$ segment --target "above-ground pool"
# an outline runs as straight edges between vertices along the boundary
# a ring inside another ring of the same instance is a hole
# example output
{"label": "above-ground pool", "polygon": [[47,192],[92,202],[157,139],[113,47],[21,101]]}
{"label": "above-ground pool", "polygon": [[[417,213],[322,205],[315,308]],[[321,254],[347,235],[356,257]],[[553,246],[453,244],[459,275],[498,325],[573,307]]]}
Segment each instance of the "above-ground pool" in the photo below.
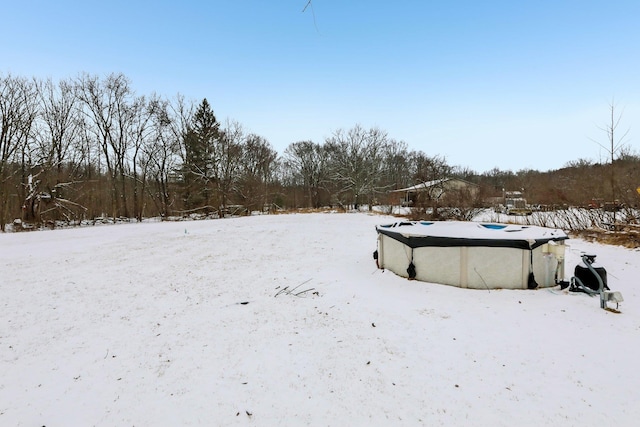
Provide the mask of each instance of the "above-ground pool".
{"label": "above-ground pool", "polygon": [[564,242],[569,236],[562,230],[535,226],[449,221],[403,221],[376,227],[378,238],[376,255],[379,268],[387,269],[401,276],[422,281],[478,289],[528,289],[555,286],[557,280],[564,279]]}

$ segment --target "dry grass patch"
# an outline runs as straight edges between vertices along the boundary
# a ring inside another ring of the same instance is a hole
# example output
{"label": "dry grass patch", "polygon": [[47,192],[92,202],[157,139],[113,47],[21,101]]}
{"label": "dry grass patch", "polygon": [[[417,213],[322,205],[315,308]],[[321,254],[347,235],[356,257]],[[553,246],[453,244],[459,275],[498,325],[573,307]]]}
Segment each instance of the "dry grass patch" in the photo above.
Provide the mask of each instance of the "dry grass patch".
{"label": "dry grass patch", "polygon": [[640,248],[640,230],[634,227],[620,227],[620,229],[616,230],[589,229],[580,231],[572,231],[571,234],[584,239],[588,241],[631,248]]}

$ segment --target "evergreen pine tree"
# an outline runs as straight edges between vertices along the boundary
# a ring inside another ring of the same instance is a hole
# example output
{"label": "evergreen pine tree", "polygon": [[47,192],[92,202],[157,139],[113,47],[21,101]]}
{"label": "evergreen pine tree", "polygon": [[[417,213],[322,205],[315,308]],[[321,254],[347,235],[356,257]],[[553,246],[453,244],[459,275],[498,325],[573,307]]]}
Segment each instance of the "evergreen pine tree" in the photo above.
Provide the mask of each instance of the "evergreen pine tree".
{"label": "evergreen pine tree", "polygon": [[207,212],[212,211],[213,194],[213,185],[217,177],[217,164],[216,145],[220,135],[219,124],[209,103],[205,97],[198,107],[184,136],[185,157],[183,170],[184,188],[183,197],[186,209],[194,209],[203,208]]}

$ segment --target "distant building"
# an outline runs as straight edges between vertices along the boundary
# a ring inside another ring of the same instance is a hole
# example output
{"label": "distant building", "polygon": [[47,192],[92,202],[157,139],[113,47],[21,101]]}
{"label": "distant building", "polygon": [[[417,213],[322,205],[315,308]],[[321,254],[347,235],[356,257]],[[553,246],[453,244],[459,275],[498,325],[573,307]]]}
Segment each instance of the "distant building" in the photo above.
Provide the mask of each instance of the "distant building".
{"label": "distant building", "polygon": [[479,185],[457,178],[444,178],[425,182],[408,187],[391,191],[391,193],[396,193],[402,196],[399,203],[403,206],[413,206],[419,202],[443,202],[447,200],[474,200],[477,196],[479,192]]}
{"label": "distant building", "polygon": [[503,196],[499,198],[495,198],[496,202],[494,205],[494,210],[499,213],[504,213],[510,215],[532,215],[532,210],[524,196],[524,194],[520,191],[503,191]]}

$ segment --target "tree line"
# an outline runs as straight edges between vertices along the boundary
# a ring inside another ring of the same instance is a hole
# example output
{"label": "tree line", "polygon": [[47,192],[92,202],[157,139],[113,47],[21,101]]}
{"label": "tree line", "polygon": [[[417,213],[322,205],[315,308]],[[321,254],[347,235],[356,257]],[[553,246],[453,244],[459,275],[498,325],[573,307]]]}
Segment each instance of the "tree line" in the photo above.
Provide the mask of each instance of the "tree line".
{"label": "tree line", "polygon": [[[0,74],[0,229],[15,219],[34,225],[51,224],[62,221],[73,225],[86,220],[155,217],[165,218],[201,215],[217,216],[277,208],[357,207],[363,205],[398,203],[397,196],[388,191],[446,177],[457,177],[479,185],[480,191],[473,200],[456,201],[467,206],[484,206],[488,197],[498,195],[504,189],[525,189],[530,202],[551,205],[584,204],[588,200],[608,197],[612,191],[635,204],[639,162],[637,157],[626,151],[606,165],[579,160],[558,171],[542,172],[528,170],[515,172],[496,169],[480,174],[465,168],[448,165],[444,157],[410,149],[405,142],[396,140],[379,128],[366,129],[359,125],[335,131],[323,142],[303,141],[292,142],[280,155],[266,138],[246,131],[240,123],[230,118],[219,122],[208,99],[189,101],[179,94],[170,99],[157,94],[137,95],[126,75],[115,73],[103,77],[83,73],[76,77],[55,81]],[[604,185],[601,173],[614,176],[612,168],[620,169],[615,184]]]}
{"label": "tree line", "polygon": [[452,171],[443,158],[409,150],[404,142],[394,140],[378,128],[366,129],[358,125],[348,130],[337,130],[322,143],[307,141],[293,142],[280,155],[263,136],[246,132],[240,123],[230,119],[219,122],[207,98],[196,104],[179,95],[169,99],[157,94],[137,95],[126,75],[116,73],[103,77],[86,74],[58,81],[0,74],[0,228],[15,219],[36,224],[59,221],[71,223],[99,218],[130,218],[183,216],[196,213],[222,216],[239,206],[244,211],[261,210],[276,207],[286,208],[355,205],[374,202],[390,189],[441,176]]}

